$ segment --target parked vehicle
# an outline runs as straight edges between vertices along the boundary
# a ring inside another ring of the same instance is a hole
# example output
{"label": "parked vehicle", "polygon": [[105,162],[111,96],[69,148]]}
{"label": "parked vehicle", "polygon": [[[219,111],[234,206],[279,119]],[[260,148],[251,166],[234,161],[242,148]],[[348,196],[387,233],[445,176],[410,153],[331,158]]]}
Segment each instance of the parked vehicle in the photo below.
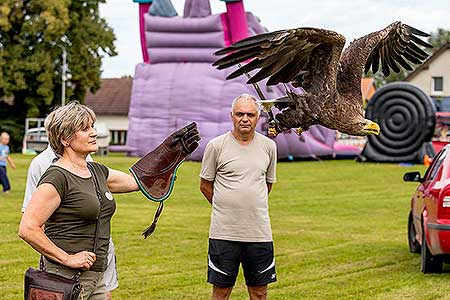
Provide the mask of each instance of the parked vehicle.
{"label": "parked vehicle", "polygon": [[[23,140],[22,151],[23,154],[36,154],[41,152],[45,150],[48,144],[48,138],[46,130],[43,126],[44,122],[44,118],[26,118],[25,133]],[[96,123],[95,127],[97,131],[97,144],[99,148],[97,152],[98,155],[106,155],[109,153],[108,148],[110,140],[110,133],[108,129],[104,123]]]}
{"label": "parked vehicle", "polygon": [[47,134],[44,127],[44,118],[27,118],[25,124],[25,133],[23,138],[22,151],[23,154],[34,154],[39,153],[45,150],[48,144],[48,139]]}
{"label": "parked vehicle", "polygon": [[420,183],[411,199],[411,209],[408,219],[408,242],[410,252],[421,254],[421,271],[424,273],[437,273],[441,272],[443,263],[450,263],[450,145],[446,145],[435,157],[423,177],[417,172],[409,172],[404,174],[404,181],[416,182]]}

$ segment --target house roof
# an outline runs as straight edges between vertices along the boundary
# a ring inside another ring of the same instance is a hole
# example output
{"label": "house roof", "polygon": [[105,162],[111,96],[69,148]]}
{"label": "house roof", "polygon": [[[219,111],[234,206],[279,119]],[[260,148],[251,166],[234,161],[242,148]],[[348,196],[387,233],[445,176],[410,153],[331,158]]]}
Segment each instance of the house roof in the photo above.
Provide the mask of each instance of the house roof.
{"label": "house roof", "polygon": [[405,81],[409,81],[412,79],[424,69],[428,68],[428,67],[434,60],[448,49],[450,49],[450,43],[446,43],[440,48],[436,51],[423,63],[412,72],[406,76]]}
{"label": "house roof", "polygon": [[371,77],[361,78],[361,90],[363,99],[369,99],[372,97],[376,90],[375,86],[375,82],[373,78]]}
{"label": "house roof", "polygon": [[101,86],[99,90],[98,89],[94,95],[90,92],[87,93],[85,99],[85,104],[91,108],[98,115],[128,115],[131,93],[132,83],[133,79],[130,77],[123,77],[121,78],[115,78],[101,79]]}

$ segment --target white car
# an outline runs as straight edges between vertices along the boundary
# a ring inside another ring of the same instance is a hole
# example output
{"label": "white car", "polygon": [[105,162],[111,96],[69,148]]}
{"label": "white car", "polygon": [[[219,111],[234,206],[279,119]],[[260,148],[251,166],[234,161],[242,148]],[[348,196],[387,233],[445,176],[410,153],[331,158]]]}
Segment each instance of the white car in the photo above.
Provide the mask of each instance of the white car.
{"label": "white car", "polygon": [[23,140],[22,151],[23,154],[34,154],[39,153],[45,150],[48,144],[48,139],[47,134],[44,127],[38,127],[36,128],[32,128],[27,130],[27,132],[24,136]]}
{"label": "white car", "polygon": [[[24,135],[22,149],[22,154],[36,154],[41,152],[45,150],[48,144],[48,137],[44,127],[39,127],[35,128],[28,129],[26,134]],[[110,133],[104,123],[99,123],[94,125],[97,131],[97,144],[99,148],[98,155],[107,155],[110,138]]]}

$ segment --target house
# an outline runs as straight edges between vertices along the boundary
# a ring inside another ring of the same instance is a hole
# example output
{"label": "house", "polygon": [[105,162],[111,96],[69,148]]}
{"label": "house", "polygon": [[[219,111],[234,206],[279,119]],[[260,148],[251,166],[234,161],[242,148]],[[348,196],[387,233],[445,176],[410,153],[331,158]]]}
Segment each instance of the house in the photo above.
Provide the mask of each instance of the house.
{"label": "house", "polygon": [[128,114],[130,102],[132,84],[133,80],[131,77],[124,77],[118,78],[101,79],[102,83],[100,89],[94,94],[87,92],[84,104],[88,106],[95,112],[97,119],[96,123],[99,125],[104,125],[110,132],[111,141],[110,142],[111,145],[125,145],[127,136],[128,124]]}
{"label": "house", "polygon": [[440,48],[435,52],[421,65],[417,68],[405,78],[405,81],[409,82],[418,86],[435,101],[437,109],[440,111],[450,111],[450,43],[447,43]]}
{"label": "house", "polygon": [[361,78],[361,90],[363,103],[364,107],[366,106],[368,102],[376,91],[376,87],[374,78],[371,77]]}

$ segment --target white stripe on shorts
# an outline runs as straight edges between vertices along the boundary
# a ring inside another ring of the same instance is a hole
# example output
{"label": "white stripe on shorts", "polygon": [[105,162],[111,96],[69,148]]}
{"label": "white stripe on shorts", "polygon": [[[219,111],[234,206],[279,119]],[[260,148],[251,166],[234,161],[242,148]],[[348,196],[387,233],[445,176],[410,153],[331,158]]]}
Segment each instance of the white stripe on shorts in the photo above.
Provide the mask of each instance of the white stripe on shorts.
{"label": "white stripe on shorts", "polygon": [[215,271],[225,275],[229,275],[227,273],[221,270],[214,265],[210,258],[210,256],[208,253],[208,266]]}
{"label": "white stripe on shorts", "polygon": [[261,274],[267,271],[273,267],[275,266],[275,259],[273,259],[272,263],[265,269],[264,270],[259,272]]}

